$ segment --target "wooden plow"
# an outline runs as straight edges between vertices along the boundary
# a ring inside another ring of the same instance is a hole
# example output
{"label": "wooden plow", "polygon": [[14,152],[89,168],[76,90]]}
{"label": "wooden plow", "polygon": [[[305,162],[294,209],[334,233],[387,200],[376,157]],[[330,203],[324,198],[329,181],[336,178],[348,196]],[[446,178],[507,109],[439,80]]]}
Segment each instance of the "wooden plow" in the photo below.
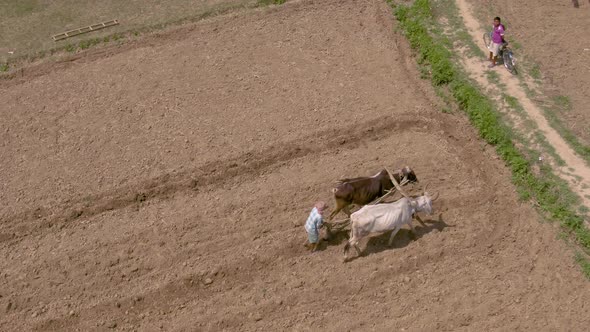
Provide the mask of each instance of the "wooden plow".
{"label": "wooden plow", "polygon": [[[392,195],[398,191],[405,197],[409,196],[400,188],[410,182],[407,178],[407,176],[403,178],[399,185],[393,176],[389,169],[385,168],[393,184],[394,184],[394,188],[388,191],[382,196],[367,204],[368,205],[373,205],[378,204],[388,197]],[[344,218],[346,219],[341,219],[333,222],[327,223],[329,232],[337,232],[345,229],[350,223],[350,218]]]}

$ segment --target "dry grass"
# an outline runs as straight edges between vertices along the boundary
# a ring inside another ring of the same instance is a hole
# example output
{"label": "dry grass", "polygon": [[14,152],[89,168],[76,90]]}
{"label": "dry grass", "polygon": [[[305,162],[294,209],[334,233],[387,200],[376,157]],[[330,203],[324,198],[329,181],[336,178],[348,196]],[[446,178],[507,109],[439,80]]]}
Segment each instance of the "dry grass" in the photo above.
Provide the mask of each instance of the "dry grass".
{"label": "dry grass", "polygon": [[[156,0],[129,0],[125,1],[111,0],[98,1],[84,0],[58,0],[54,1],[42,0],[7,0],[0,2],[0,33],[0,63],[59,47],[93,38],[102,38],[117,32],[129,31],[155,25],[163,25],[206,13],[216,8],[232,5],[256,5],[258,0],[169,0],[164,2]],[[50,37],[57,33],[112,19],[120,20],[121,25],[56,42]]]}

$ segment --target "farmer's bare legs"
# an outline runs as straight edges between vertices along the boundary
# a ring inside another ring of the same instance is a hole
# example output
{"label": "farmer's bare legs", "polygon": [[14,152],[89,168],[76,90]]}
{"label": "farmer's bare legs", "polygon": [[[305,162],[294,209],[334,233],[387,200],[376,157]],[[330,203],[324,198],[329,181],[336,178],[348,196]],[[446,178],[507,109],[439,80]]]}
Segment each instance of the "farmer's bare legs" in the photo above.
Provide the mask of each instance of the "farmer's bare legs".
{"label": "farmer's bare legs", "polygon": [[320,240],[317,240],[319,241],[314,244],[313,243],[313,247],[312,252],[313,252],[317,251],[320,243]]}

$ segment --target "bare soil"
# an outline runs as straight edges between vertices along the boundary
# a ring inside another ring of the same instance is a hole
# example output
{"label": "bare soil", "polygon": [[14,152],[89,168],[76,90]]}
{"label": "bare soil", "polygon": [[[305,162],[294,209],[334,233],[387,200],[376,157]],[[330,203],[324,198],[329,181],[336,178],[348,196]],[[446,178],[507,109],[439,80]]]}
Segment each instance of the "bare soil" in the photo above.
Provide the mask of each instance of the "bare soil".
{"label": "bare soil", "polygon": [[[319,2],[302,1],[275,8],[219,17],[120,47],[88,52],[69,61],[26,70],[16,79],[0,82],[4,102],[0,116],[0,330],[169,330],[371,330],[585,330],[589,323],[590,288],[556,229],[539,221],[533,207],[519,203],[507,169],[461,115],[439,113],[439,102],[425,80],[421,82],[405,39],[395,33],[391,12],[383,1],[328,0]],[[330,188],[337,178],[372,174],[385,165],[392,168],[411,165],[422,182],[441,194],[425,228],[417,225],[414,237],[406,229],[397,234],[392,248],[386,246],[387,235],[374,237],[366,244],[366,255],[346,264],[341,261],[346,234],[339,234],[314,254],[305,251],[303,223],[316,199],[330,200]]]}

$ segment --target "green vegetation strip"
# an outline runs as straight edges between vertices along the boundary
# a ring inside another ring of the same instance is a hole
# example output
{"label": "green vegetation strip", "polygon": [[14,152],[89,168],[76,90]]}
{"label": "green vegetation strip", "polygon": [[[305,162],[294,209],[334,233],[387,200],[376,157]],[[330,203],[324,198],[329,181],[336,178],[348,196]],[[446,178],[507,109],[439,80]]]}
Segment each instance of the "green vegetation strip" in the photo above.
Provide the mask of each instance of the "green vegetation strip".
{"label": "green vegetation strip", "polygon": [[[543,169],[544,177],[536,177],[532,172],[528,161],[515,146],[512,140],[510,129],[502,123],[492,101],[487,97],[457,69],[452,60],[452,54],[444,45],[430,34],[428,27],[433,25],[435,21],[431,9],[430,0],[417,0],[410,6],[393,4],[392,0],[387,1],[394,9],[394,13],[411,45],[419,54],[418,62],[430,66],[432,84],[436,86],[447,85],[455,100],[467,114],[472,123],[478,130],[481,137],[496,148],[497,152],[511,169],[513,181],[518,188],[523,199],[534,197],[542,210],[547,213],[552,219],[560,221],[561,225],[572,234],[578,243],[588,252],[590,248],[590,231],[586,228],[582,217],[576,213],[571,199],[572,195],[568,188],[547,168]],[[587,277],[590,278],[590,263],[580,254],[577,259]]]}

